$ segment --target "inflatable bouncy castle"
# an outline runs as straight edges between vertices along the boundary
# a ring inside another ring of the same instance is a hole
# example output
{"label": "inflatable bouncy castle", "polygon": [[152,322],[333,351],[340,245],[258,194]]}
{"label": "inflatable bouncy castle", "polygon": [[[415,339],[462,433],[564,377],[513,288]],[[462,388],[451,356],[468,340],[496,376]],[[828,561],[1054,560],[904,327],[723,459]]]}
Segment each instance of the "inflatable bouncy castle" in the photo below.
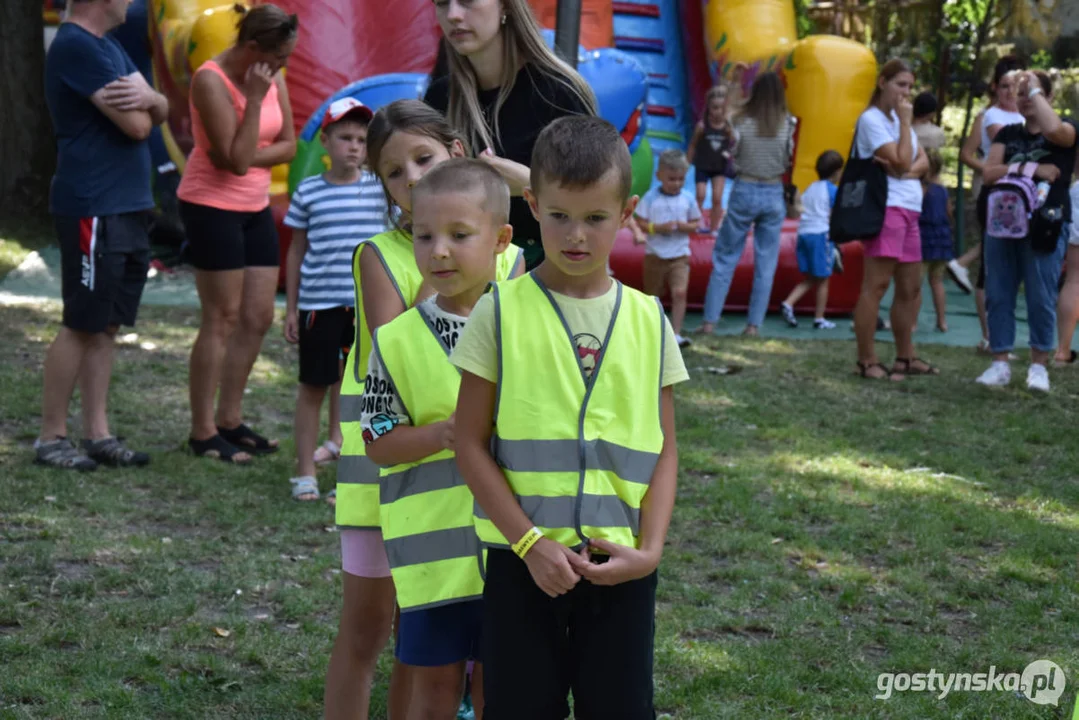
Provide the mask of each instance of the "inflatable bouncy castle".
{"label": "inflatable bouncy castle", "polygon": [[[738,62],[748,67],[741,80],[747,88],[759,72],[776,69],[784,79],[791,112],[799,118],[793,182],[802,189],[815,179],[813,168],[818,153],[831,148],[847,154],[856,119],[871,93],[877,67],[870,51],[854,42],[827,35],[796,39],[793,0],[668,0],[638,1],[584,0],[578,69],[596,91],[601,114],[621,129],[634,158],[634,191],[641,194],[654,184],[655,161],[661,151],[673,146],[684,149],[700,113],[703,96],[713,82],[730,79]],[[439,35],[431,0],[396,0],[392,3],[375,3],[370,0],[276,0],[276,4],[300,16],[301,33],[286,74],[299,140],[298,154],[291,164],[273,169],[272,204],[280,226],[283,254],[291,235],[281,224],[291,191],[302,178],[322,170],[324,161],[317,128],[320,114],[331,100],[348,94],[375,108],[396,99],[422,95],[435,60]],[[148,0],[154,84],[170,98],[171,112],[162,136],[170,158],[181,171],[192,144],[187,92],[194,69],[233,43],[238,15],[233,4],[216,0]],[[856,299],[861,274],[858,247],[844,247],[847,274],[832,281],[830,312],[849,312]],[[712,235],[700,235],[693,238],[694,257],[690,303],[700,307],[711,268]],[[787,222],[774,290],[777,302],[798,280],[794,251],[795,222]],[[628,235],[620,238],[611,264],[618,278],[639,287],[642,249],[633,245]],[[727,301],[730,309],[746,307],[752,270],[752,247],[748,244]],[[554,23],[555,0],[532,0],[533,10],[547,27]]]}

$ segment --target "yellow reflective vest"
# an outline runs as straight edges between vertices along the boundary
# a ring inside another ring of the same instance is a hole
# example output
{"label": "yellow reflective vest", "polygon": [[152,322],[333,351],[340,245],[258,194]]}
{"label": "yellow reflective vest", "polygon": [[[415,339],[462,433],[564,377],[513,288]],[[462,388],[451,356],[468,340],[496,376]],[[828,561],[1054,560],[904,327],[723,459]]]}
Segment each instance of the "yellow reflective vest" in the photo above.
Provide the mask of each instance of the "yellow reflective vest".
{"label": "yellow reflective vest", "polygon": [[[618,283],[614,310],[591,379],[586,379],[576,343],[552,295],[532,274],[494,287],[496,334],[499,374],[492,453],[525,513],[547,537],[574,549],[597,537],[629,547],[637,547],[641,502],[648,489],[664,442],[661,420],[661,393],[665,332],[663,311],[657,300]],[[476,503],[475,522],[479,538],[488,546],[508,547],[506,539]]]}
{"label": "yellow reflective vest", "polygon": [[[362,280],[360,268],[361,249],[369,245],[375,250],[403,305],[408,308],[414,304],[422,283],[422,276],[416,264],[411,235],[401,230],[393,230],[378,235],[356,247],[353,257],[353,272],[356,302],[356,335],[347,359],[341,386],[340,409],[343,443],[337,469],[336,525],[345,528],[376,529],[380,526],[379,513],[379,468],[369,461],[365,454],[365,443],[359,422],[364,400],[364,384],[372,342],[363,307]],[[498,257],[497,279],[508,279],[524,256],[518,247],[511,246]]]}
{"label": "yellow reflective vest", "polygon": [[[422,460],[380,469],[380,514],[382,533],[397,594],[397,601],[403,612],[481,598],[483,590],[482,568],[483,552],[472,522],[473,497],[458,470],[452,451],[443,450]],[[415,428],[446,420],[455,410],[461,374],[448,360],[449,350],[422,307],[416,307],[375,331],[374,343],[384,368]]]}

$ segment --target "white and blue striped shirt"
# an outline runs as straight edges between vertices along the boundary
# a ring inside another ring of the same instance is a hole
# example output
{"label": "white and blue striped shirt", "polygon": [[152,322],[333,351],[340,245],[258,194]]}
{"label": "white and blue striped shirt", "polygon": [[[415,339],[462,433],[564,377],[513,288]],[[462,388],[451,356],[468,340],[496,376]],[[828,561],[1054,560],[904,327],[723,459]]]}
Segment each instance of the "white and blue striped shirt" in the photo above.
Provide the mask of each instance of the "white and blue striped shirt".
{"label": "white and blue striped shirt", "polygon": [[299,310],[321,310],[337,307],[351,307],[355,305],[355,293],[352,272],[352,257],[357,245],[386,230],[386,202],[381,184],[374,174],[364,171],[357,182],[346,185],[336,185],[327,181],[323,175],[309,177],[301,182],[294,194],[284,222],[286,226],[307,231],[308,248],[302,261],[298,306]]}

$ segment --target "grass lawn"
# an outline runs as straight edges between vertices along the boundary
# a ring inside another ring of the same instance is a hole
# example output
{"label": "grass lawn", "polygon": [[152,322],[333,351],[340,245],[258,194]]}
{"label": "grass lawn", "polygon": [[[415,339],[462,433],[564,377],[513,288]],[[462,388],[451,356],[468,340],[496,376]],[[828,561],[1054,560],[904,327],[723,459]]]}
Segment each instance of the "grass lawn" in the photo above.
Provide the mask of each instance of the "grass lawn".
{"label": "grass lawn", "polygon": [[[1055,371],[1051,397],[1033,397],[1022,387],[1022,365],[1014,388],[990,392],[971,383],[985,362],[966,349],[923,348],[947,374],[897,385],[854,379],[851,342],[787,342],[718,339],[698,343],[685,354],[694,379],[677,392],[682,473],[678,504],[660,580],[656,653],[657,709],[675,720],[727,718],[1068,718],[1079,679],[1079,613],[1077,609],[1079,372]],[[0,560],[0,718],[312,718],[320,715],[323,680],[340,603],[339,543],[328,506],[288,501],[289,448],[244,470],[186,455],[186,358],[194,334],[195,312],[185,309],[144,308],[138,334],[118,351],[111,412],[115,430],[155,456],[150,469],[73,475],[33,467],[30,446],[37,430],[42,355],[57,326],[58,308],[0,308]],[[1036,705],[1015,693],[898,693],[886,701],[875,700],[878,672],[1017,672],[1042,657],[1061,665],[1069,683],[1059,707]],[[289,437],[296,358],[275,327],[255,370],[247,401],[252,424],[284,439]],[[374,717],[384,717],[385,672],[375,691]],[[706,369],[730,363],[744,367],[737,375],[712,375]]]}

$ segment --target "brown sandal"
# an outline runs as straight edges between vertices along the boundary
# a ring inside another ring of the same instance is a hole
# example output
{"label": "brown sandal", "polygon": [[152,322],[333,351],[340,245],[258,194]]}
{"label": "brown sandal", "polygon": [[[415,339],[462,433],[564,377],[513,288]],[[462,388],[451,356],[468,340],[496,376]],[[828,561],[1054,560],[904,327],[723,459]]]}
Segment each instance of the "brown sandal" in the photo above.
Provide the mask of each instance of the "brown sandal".
{"label": "brown sandal", "polygon": [[[897,357],[892,369],[893,373],[905,375],[918,375],[937,376],[941,374],[940,370],[921,358],[899,358]],[[921,363],[925,368],[916,368],[913,363]],[[905,367],[900,370],[899,364],[902,363]]]}

